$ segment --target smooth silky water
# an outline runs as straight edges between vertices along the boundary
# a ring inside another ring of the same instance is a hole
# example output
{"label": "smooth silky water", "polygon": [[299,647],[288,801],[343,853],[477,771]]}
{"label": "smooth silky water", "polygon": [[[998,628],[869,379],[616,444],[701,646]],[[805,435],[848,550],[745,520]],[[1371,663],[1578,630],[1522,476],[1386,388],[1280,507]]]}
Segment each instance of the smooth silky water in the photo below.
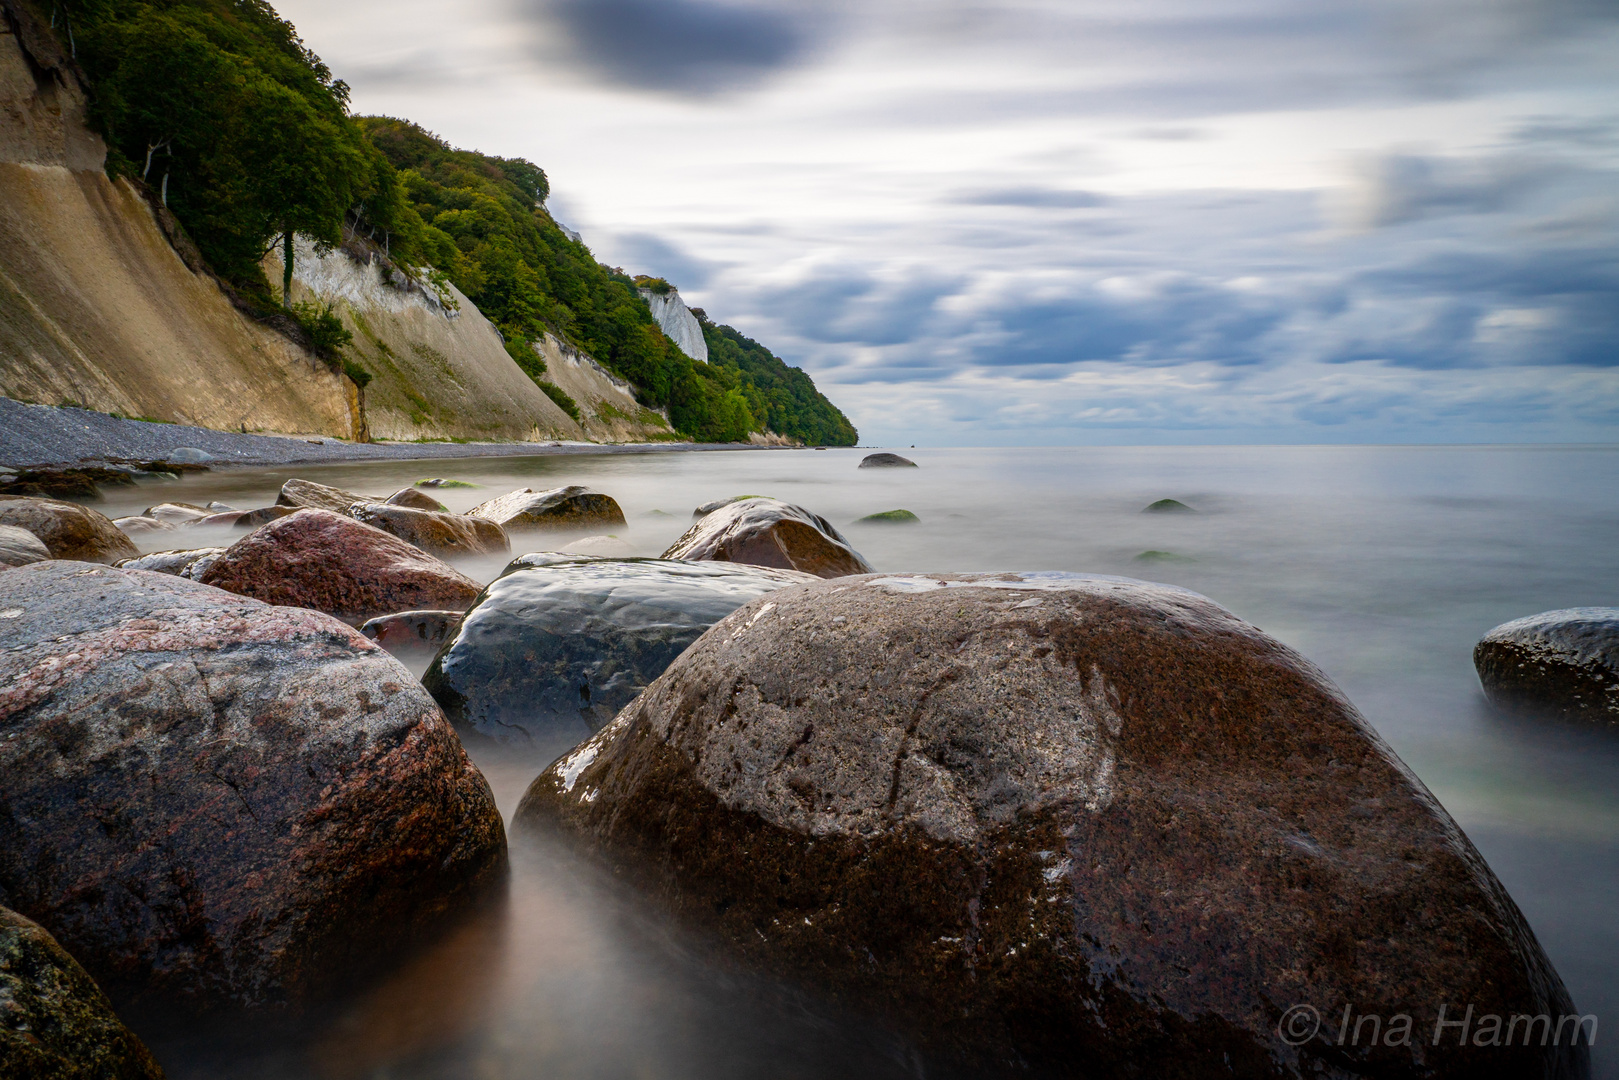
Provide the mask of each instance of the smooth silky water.
{"label": "smooth silky water", "polygon": [[[109,492],[98,508],[116,517],[166,499],[266,506],[291,475],[378,496],[432,475],[480,485],[431,492],[457,512],[514,488],[585,484],[616,497],[629,521],[614,532],[638,554],[657,555],[689,525],[693,506],[724,495],[765,494],[796,502],[832,520],[879,571],[1064,570],[1116,574],[1174,583],[1201,592],[1304,653],[1334,679],[1459,822],[1521,906],[1582,1012],[1599,1015],[1595,1075],[1619,1079],[1619,845],[1619,731],[1532,722],[1499,715],[1484,703],[1470,660],[1474,642],[1498,622],[1554,608],[1619,604],[1619,448],[1242,447],[971,450],[904,450],[921,468],[857,470],[863,450],[811,450],[447,460],[222,471]],[[909,1076],[925,1071],[899,1039],[763,977],[736,970],[549,841],[513,844],[513,875],[506,899],[412,958],[360,996],[337,1003],[297,1036],[246,1044],[200,1026],[187,1036],[154,1041],[171,1077],[650,1078]],[[508,819],[528,782],[562,746],[520,760],[474,750]],[[190,531],[140,538],[143,550],[230,542]],[[920,516],[920,524],[853,524],[854,518],[902,507]],[[565,546],[583,533],[542,540],[529,533],[513,552]],[[487,582],[507,559],[458,563],[463,572]],[[1161,497],[1183,500],[1196,514],[1141,513]]]}

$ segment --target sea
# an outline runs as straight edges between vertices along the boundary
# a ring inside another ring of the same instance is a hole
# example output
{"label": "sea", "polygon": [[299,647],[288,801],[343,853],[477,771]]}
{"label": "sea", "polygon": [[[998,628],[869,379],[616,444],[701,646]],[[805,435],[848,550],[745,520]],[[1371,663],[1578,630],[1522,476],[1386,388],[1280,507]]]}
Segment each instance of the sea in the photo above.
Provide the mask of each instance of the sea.
{"label": "sea", "polygon": [[[1598,1016],[1593,1075],[1619,1080],[1619,729],[1526,720],[1494,711],[1483,698],[1470,658],[1475,642],[1495,624],[1541,611],[1576,606],[1619,606],[1619,446],[1273,446],[974,449],[894,448],[918,468],[859,469],[865,448],[484,458],[223,470],[108,492],[97,508],[115,517],[163,500],[267,506],[290,476],[380,496],[432,476],[478,485],[433,492],[454,511],[517,488],[582,484],[615,497],[629,522],[614,531],[623,551],[656,557],[689,526],[695,505],[733,495],[771,495],[828,517],[879,571],[1064,570],[1165,581],[1200,592],[1306,655],[1329,674],[1462,827],[1522,909],[1581,1012]],[[872,1018],[838,1011],[801,989],[737,967],[559,846],[544,840],[514,845],[509,895],[298,1030],[267,1038],[209,1027],[151,1036],[170,1078],[699,1079],[945,1076]],[[558,748],[523,759],[475,752],[508,819],[524,789]],[[216,542],[191,530],[140,539],[144,551]],[[917,515],[915,524],[860,523],[864,516],[901,508]],[[457,564],[482,582],[499,573],[504,557]],[[513,552],[573,545],[580,535],[520,540]],[[1187,504],[1191,513],[1144,513],[1144,507],[1166,497]]]}

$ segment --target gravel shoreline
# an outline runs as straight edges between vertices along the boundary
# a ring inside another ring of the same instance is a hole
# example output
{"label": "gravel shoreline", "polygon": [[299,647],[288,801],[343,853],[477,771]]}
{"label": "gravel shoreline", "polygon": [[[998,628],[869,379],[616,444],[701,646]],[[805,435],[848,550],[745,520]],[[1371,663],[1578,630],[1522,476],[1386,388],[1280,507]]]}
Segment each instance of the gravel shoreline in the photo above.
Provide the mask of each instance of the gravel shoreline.
{"label": "gravel shoreline", "polygon": [[206,452],[211,468],[375,460],[398,460],[571,454],[640,453],[767,449],[749,444],[652,443],[644,444],[536,443],[393,443],[354,444],[331,438],[239,434],[196,427],[126,419],[77,408],[26,404],[0,396],[0,464],[13,469],[65,466],[136,460],[166,460],[176,450],[188,447]]}

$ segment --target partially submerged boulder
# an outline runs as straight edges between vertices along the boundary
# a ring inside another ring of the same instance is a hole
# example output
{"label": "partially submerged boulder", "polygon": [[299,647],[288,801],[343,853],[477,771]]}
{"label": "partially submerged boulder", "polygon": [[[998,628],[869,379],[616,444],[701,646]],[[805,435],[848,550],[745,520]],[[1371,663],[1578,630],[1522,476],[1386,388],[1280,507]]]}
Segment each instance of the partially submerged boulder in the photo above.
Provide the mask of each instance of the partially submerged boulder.
{"label": "partially submerged boulder", "polygon": [[207,517],[218,511],[190,504],[175,502],[164,502],[147,508],[141,516],[158,519],[173,525],[188,525]]}
{"label": "partially submerged boulder", "polygon": [[266,524],[235,543],[200,576],[203,583],[270,603],[315,609],[355,623],[394,612],[424,608],[466,610],[480,592],[478,584],[412,544],[349,517],[325,510],[305,509]]}
{"label": "partially submerged boulder", "polygon": [[203,547],[199,548],[154,552],[131,559],[123,560],[116,564],[119,569],[147,571],[166,574],[197,580],[227,548],[223,547]]}
{"label": "partially submerged boulder", "polygon": [[571,485],[538,492],[525,488],[483,503],[468,511],[468,515],[495,522],[508,531],[552,529],[592,529],[602,526],[627,524],[622,509],[611,497],[578,485]]}
{"label": "partially submerged boulder", "polygon": [[311,508],[323,509],[339,513],[344,513],[351,504],[372,501],[366,496],[305,480],[294,478],[284,483],[277,499],[277,505],[296,509]]}
{"label": "partially submerged boulder", "polygon": [[0,566],[19,566],[50,559],[50,551],[39,538],[25,529],[11,525],[0,525]]}
{"label": "partially submerged boulder", "polygon": [[504,833],[490,791],[436,706],[402,665],[349,627],[314,611],[266,605],[173,576],[54,561],[0,573],[9,647],[0,654],[0,816],[0,898],[44,926],[88,969],[128,1017],[162,1017],[237,1008],[296,1010],[325,997],[443,923],[504,873]]}
{"label": "partially submerged boulder", "polygon": [[177,526],[173,523],[142,515],[121,517],[113,520],[113,524],[126,535],[135,536],[154,533],[175,531]]}
{"label": "partially submerged boulder", "polygon": [[110,519],[95,511],[74,503],[55,500],[0,495],[0,525],[11,525],[31,533],[42,541],[54,559],[70,559],[90,562],[109,563],[138,555],[139,551],[131,541]]}
{"label": "partially submerged boulder", "polygon": [[859,468],[900,467],[917,467],[916,463],[911,460],[890,452],[880,452],[865,456],[860,463]]}
{"label": "partially submerged boulder", "polygon": [[[1554,1077],[1587,1075],[1585,1046],[1460,1044],[1452,1027],[1437,1048],[1429,1040],[1439,1006],[1483,1016],[1573,1016],[1570,998],[1516,906],[1462,832],[1327,678],[1302,657],[1200,596],[1168,586],[1079,575],[945,575],[832,580],[774,592],[718,622],[612,723],[536,778],[514,816],[514,831],[561,830],[691,923],[757,964],[818,987],[846,1006],[874,1012],[910,1035],[928,1054],[984,1075]],[[1344,1012],[1381,1017],[1385,1040],[1338,1047],[1338,1019]]]}
{"label": "partially submerged boulder", "polygon": [[697,521],[661,556],[665,559],[726,561],[801,571],[824,578],[871,572],[872,568],[828,520],[803,508],[770,498],[750,498],[720,506]]}
{"label": "partially submerged boulder", "polygon": [[441,513],[449,513],[448,507],[424,493],[413,488],[405,488],[397,491],[385,500],[386,504],[392,506],[401,506]]}
{"label": "partially submerged boulder", "polygon": [[41,926],[9,909],[0,906],[0,1076],[25,1080],[161,1080],[163,1073],[140,1040],[116,1017],[111,1002],[85,971]]}
{"label": "partially submerged boulder", "polygon": [[471,556],[508,553],[511,543],[501,526],[484,519],[381,503],[358,503],[348,507],[348,515],[359,521],[382,530],[435,555]]}
{"label": "partially submerged boulder", "polygon": [[752,495],[738,495],[709,501],[699,505],[693,511],[692,516],[694,520],[701,518],[716,510],[733,503],[751,499],[764,498],[766,496]]}
{"label": "partially submerged boulder", "polygon": [[912,524],[921,522],[917,515],[907,509],[897,509],[871,514],[858,519],[856,524]]}
{"label": "partially submerged boulder", "polygon": [[1196,513],[1193,508],[1177,500],[1170,498],[1164,498],[1156,501],[1143,508],[1143,513]]}
{"label": "partially submerged boulder", "polygon": [[1493,704],[1504,709],[1579,721],[1619,723],[1619,607],[1587,607],[1550,611],[1504,623],[1488,632],[1474,648],[1474,662],[1485,694]]}
{"label": "partially submerged boulder", "polygon": [[526,556],[485,589],[448,648],[436,657],[422,680],[457,728],[503,742],[571,745],[603,726],[710,626],[741,605],[777,588],[815,580],[806,574],[751,566],[642,559],[620,560],[538,553]]}
{"label": "partially submerged boulder", "polygon": [[363,634],[394,655],[405,655],[419,657],[424,653],[429,658],[456,634],[464,618],[464,612],[443,610],[418,610],[397,613],[368,620],[360,629]]}

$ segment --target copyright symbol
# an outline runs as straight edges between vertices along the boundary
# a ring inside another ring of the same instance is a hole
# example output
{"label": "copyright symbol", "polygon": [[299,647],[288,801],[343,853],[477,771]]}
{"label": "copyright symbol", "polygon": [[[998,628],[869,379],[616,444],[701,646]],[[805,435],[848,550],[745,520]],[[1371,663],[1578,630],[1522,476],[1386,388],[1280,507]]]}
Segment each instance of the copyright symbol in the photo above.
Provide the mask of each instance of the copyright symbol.
{"label": "copyright symbol", "polygon": [[1278,1033],[1283,1042],[1291,1046],[1299,1046],[1307,1042],[1317,1034],[1321,1021],[1320,1013],[1313,1007],[1306,1004],[1297,1004],[1290,1007],[1282,1016],[1277,1026]]}

